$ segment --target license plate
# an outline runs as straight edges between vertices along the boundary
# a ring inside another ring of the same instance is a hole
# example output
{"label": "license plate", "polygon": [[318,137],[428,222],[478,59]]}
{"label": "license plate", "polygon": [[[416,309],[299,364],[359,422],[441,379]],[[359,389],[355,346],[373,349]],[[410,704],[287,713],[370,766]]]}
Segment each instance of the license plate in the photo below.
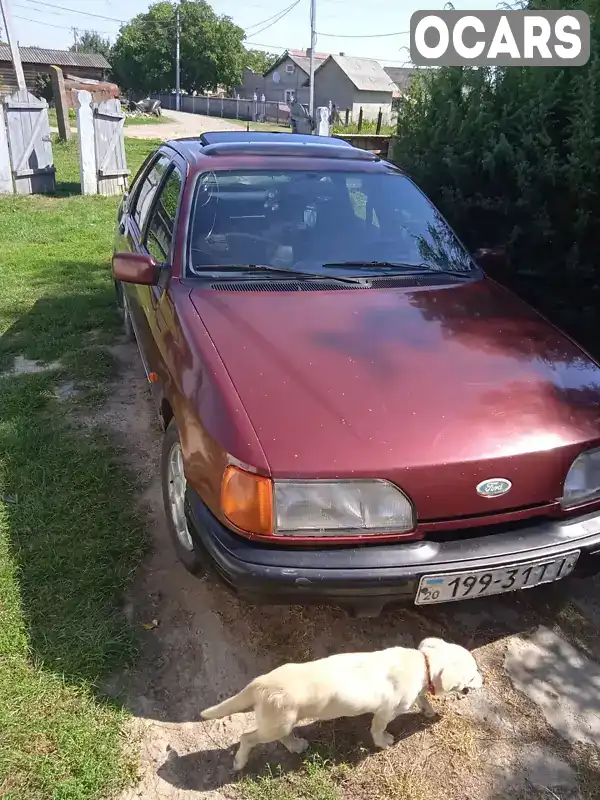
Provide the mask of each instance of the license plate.
{"label": "license plate", "polygon": [[493,569],[432,575],[426,575],[421,578],[414,604],[420,605],[450,602],[525,589],[562,579],[572,572],[577,562],[580,551],[575,551],[554,559],[539,561]]}

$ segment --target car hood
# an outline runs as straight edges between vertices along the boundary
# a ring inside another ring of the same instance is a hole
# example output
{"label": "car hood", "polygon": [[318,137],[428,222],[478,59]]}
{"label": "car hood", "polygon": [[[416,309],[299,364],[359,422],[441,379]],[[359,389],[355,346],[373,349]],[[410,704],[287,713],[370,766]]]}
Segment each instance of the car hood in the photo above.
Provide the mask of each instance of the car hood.
{"label": "car hood", "polygon": [[[573,457],[587,444],[598,441],[600,416],[600,369],[579,347],[524,303],[489,279],[437,287],[288,292],[192,290],[190,297],[216,347],[253,424],[275,477],[380,477],[398,484],[414,501],[420,520],[448,519],[554,502],[561,495],[564,477]],[[512,489],[503,497],[483,498],[474,489],[481,480],[502,477],[512,481]]]}

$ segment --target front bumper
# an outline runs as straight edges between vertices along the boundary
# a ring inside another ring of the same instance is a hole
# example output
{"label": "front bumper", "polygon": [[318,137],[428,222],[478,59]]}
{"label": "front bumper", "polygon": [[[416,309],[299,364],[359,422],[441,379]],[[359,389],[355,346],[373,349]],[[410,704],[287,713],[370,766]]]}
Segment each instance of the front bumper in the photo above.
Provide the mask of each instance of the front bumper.
{"label": "front bumper", "polygon": [[421,575],[471,570],[490,569],[558,556],[578,549],[581,553],[574,576],[590,575],[600,571],[600,512],[565,521],[545,519],[522,523],[507,530],[494,528],[459,531],[446,536],[444,541],[429,540],[321,548],[301,546],[279,546],[255,542],[231,532],[214,517],[196,493],[188,485],[187,496],[187,512],[190,530],[198,548],[204,553],[208,563],[227,584],[242,596],[255,602],[302,604],[319,603],[349,607],[363,614],[377,613],[388,603],[413,601]]}

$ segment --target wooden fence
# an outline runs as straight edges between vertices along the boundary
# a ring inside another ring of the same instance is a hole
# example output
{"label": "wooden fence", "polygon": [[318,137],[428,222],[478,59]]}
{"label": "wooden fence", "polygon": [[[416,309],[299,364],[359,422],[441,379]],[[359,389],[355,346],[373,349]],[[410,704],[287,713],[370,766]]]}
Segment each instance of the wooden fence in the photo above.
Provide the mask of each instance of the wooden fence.
{"label": "wooden fence", "polygon": [[[47,102],[32,95],[26,90],[20,90],[9,96],[5,96],[0,103],[0,194],[12,194],[51,193],[55,191],[55,174]],[[118,195],[126,191],[129,172],[126,165],[123,130],[125,118],[118,99],[110,99],[92,106],[92,94],[86,90],[77,91],[78,105],[77,114],[82,194]]]}

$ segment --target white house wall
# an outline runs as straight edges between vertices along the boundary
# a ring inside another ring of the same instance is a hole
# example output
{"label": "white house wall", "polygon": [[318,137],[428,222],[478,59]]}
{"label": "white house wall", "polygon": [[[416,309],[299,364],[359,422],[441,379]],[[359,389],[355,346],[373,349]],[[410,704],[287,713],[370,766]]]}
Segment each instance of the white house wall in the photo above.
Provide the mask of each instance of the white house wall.
{"label": "white house wall", "polygon": [[328,60],[315,74],[315,106],[327,106],[330,100],[335,105],[338,110],[352,107],[354,101],[355,87],[347,76],[333,60]]}
{"label": "white house wall", "polygon": [[384,119],[389,120],[391,113],[391,93],[381,92],[360,91],[355,90],[355,100],[352,107],[352,119],[357,122],[361,106],[363,109],[363,119],[368,120],[377,120],[380,108],[383,113]]}
{"label": "white house wall", "polygon": [[390,118],[391,110],[392,92],[361,91],[356,88],[350,79],[334,60],[330,60],[323,65],[315,75],[315,106],[327,106],[331,100],[342,117],[346,109],[350,110],[352,119],[357,122],[360,108],[363,107],[363,120],[376,120],[381,107],[384,117]]}

